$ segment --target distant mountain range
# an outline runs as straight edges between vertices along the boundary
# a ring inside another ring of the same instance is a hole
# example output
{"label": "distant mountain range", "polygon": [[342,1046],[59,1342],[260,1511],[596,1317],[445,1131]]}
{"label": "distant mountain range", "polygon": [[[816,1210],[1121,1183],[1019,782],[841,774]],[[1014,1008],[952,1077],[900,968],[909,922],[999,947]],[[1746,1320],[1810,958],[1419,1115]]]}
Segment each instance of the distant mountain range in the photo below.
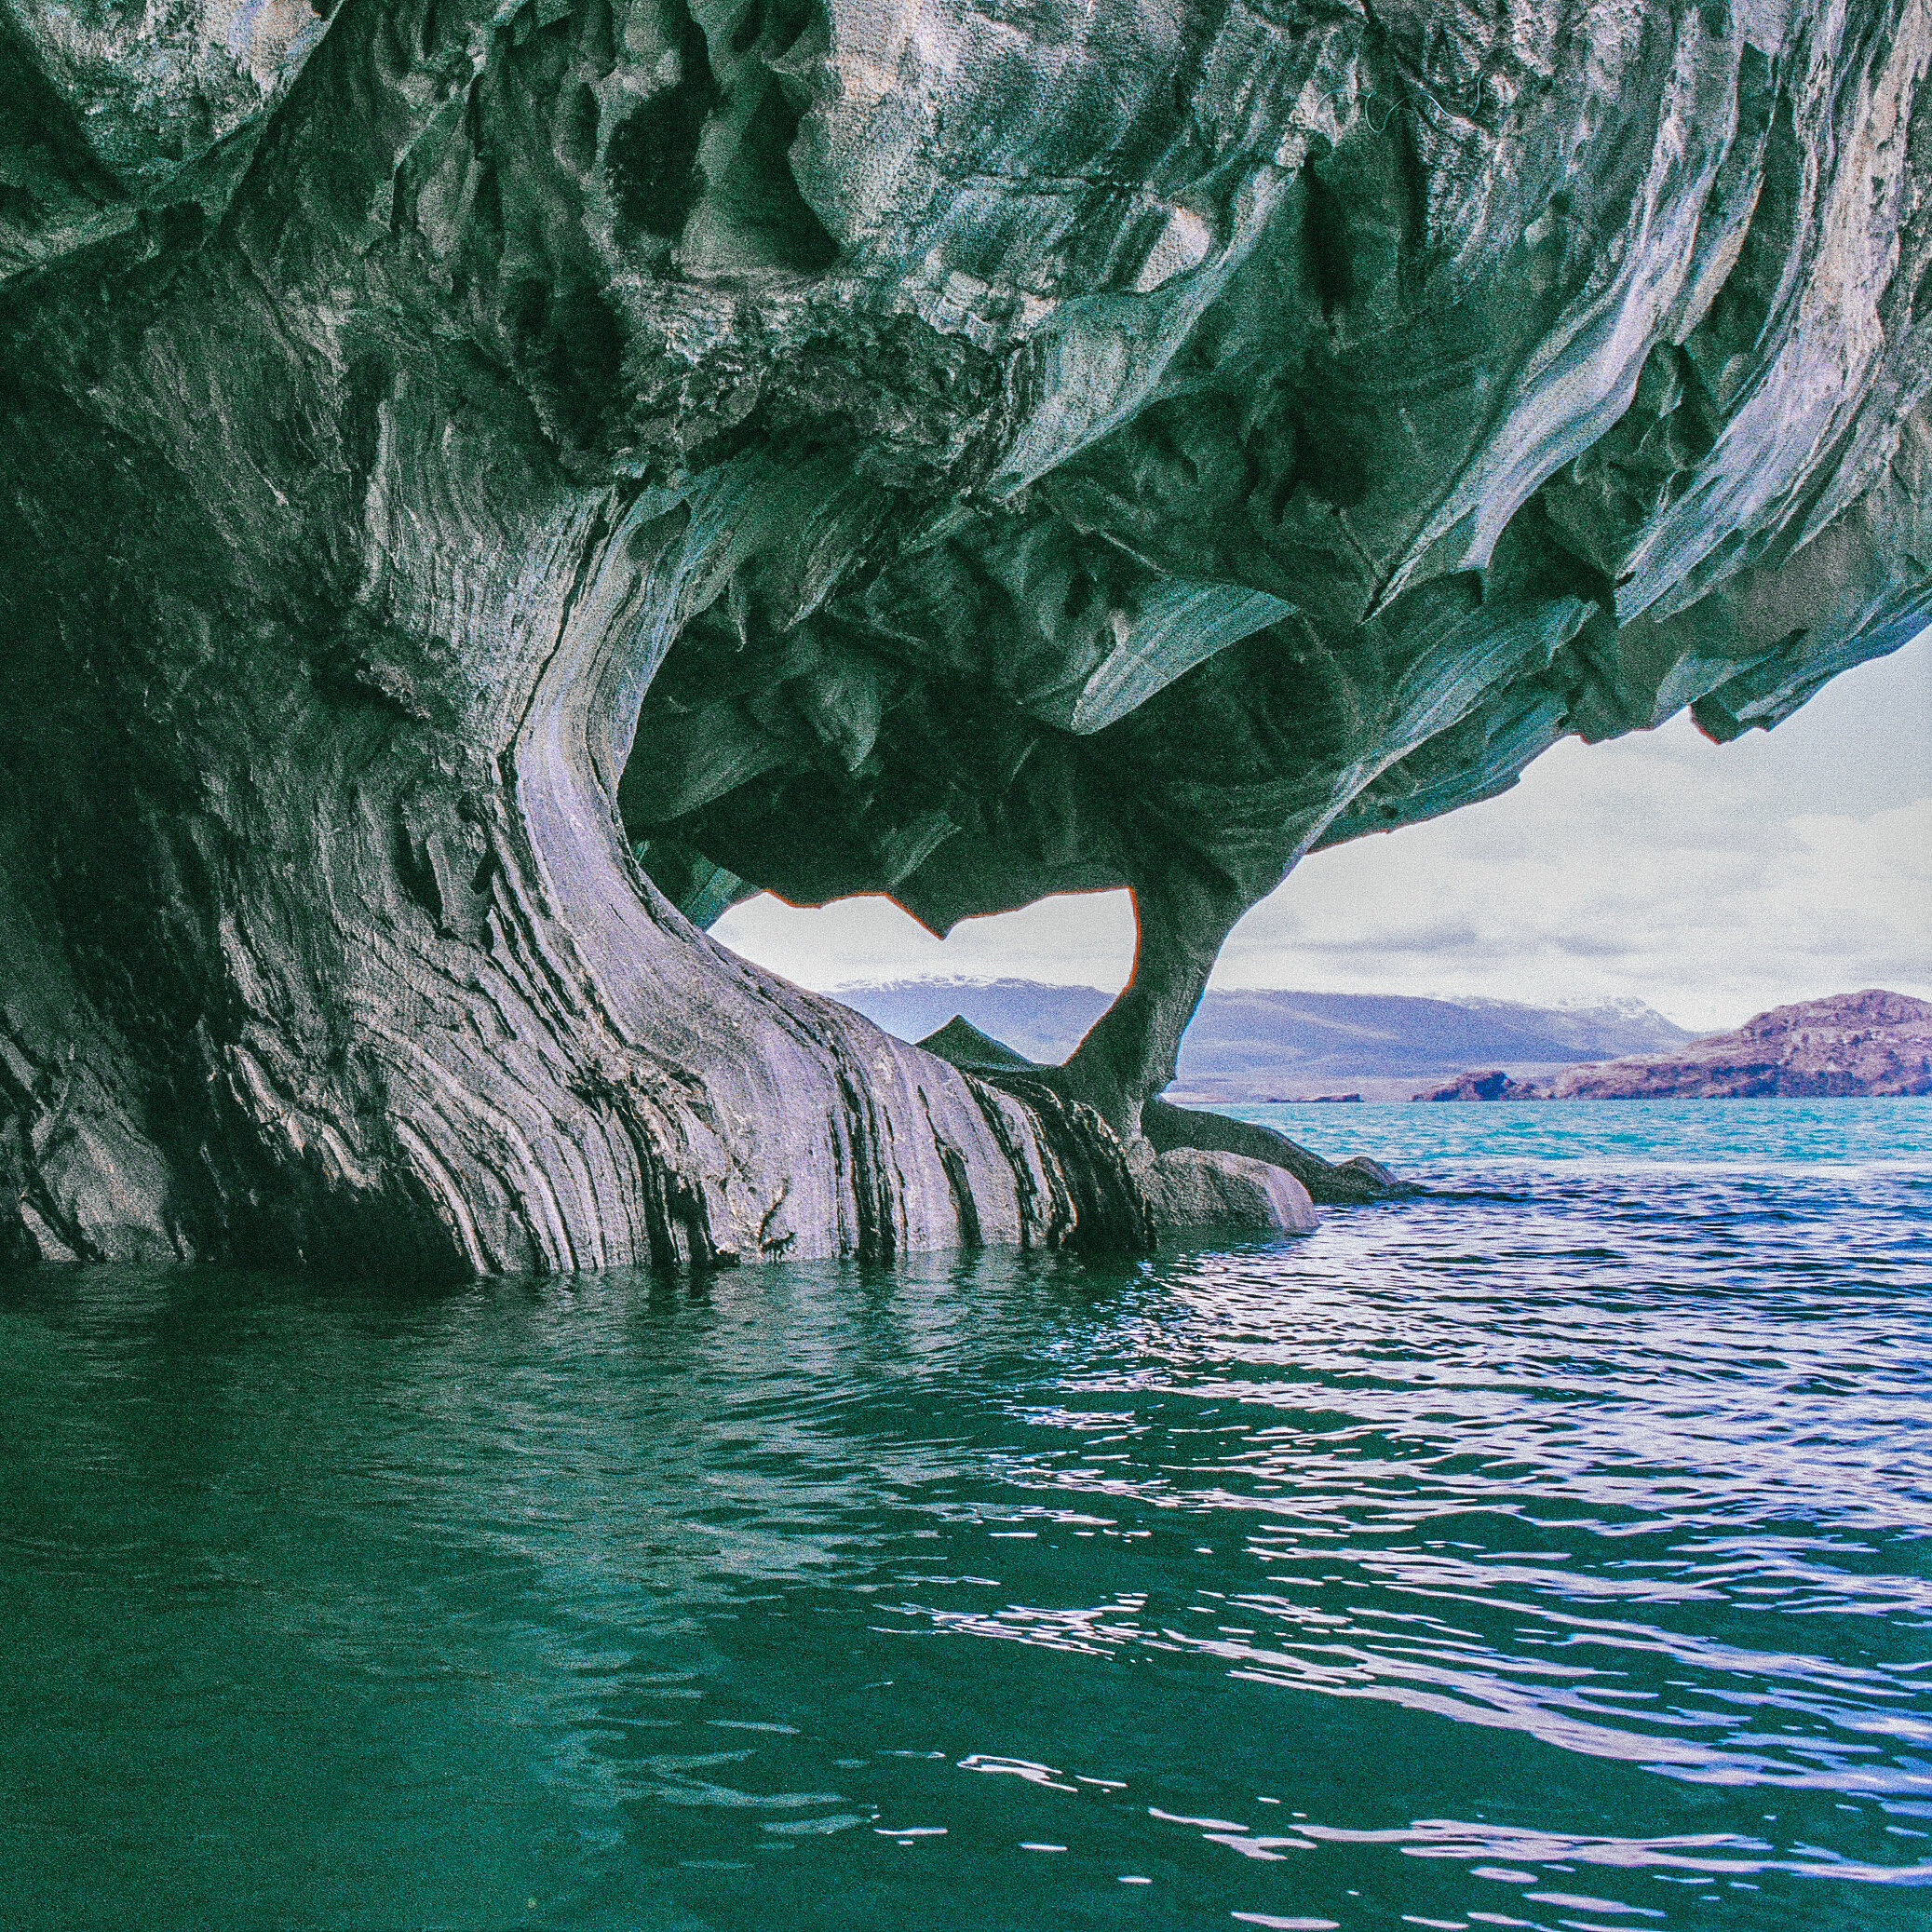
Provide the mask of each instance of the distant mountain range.
{"label": "distant mountain range", "polygon": [[[1186,1037],[1170,1099],[1226,1102],[1356,1095],[1370,1099],[1408,1099],[1418,1085],[1478,1065],[1500,1067],[1520,1077],[1583,1062],[1669,1050],[1695,1037],[1640,1003],[1553,1008],[1491,1000],[1454,1001],[1406,996],[1245,990],[1208,993]],[[919,1041],[957,1015],[1031,1061],[1052,1063],[1063,1061],[1111,1000],[1102,990],[1005,979],[872,981],[840,988],[832,995],[905,1040]]]}
{"label": "distant mountain range", "polygon": [[1677,1050],[1577,1066],[1538,1078],[1517,1079],[1501,1069],[1463,1073],[1454,1082],[1419,1098],[1439,1101],[1531,1101],[1584,1099],[1883,1097],[1932,1094],[1932,1003],[1875,988],[1770,1009],[1731,1033],[1704,1036]]}

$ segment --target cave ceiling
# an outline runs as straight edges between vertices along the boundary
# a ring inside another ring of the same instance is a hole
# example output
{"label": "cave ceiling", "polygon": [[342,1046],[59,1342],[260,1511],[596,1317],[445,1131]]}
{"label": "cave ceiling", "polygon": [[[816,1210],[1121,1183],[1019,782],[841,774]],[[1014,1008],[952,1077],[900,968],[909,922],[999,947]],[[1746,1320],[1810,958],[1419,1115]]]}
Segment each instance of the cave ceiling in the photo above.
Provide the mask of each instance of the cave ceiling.
{"label": "cave ceiling", "polygon": [[[720,534],[650,671],[617,801],[643,866],[701,924],[754,886],[802,903],[885,891],[935,929],[1050,893],[1195,877],[1219,906],[1263,897],[1310,847],[1412,822],[1496,792],[1554,740],[1651,727],[1687,705],[1713,737],[1776,723],[1844,666],[1895,646],[1925,621],[1926,592],[1927,24],[1913,7],[1306,0],[1221,5],[858,5],[849,0],[537,0],[489,9],[178,0],[142,8],[4,0],[0,269],[16,287],[115,250],[148,263],[223,235],[265,287],[308,311],[379,425],[463,395],[572,485],[627,492],[652,543],[709,517]],[[319,220],[358,263],[352,277],[306,240]]]}

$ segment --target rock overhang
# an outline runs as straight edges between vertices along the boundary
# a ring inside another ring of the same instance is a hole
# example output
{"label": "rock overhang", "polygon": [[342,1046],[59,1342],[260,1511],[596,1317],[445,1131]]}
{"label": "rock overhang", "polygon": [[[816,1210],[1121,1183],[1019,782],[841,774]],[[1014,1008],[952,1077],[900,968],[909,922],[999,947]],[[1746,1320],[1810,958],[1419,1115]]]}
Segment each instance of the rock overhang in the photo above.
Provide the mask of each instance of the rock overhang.
{"label": "rock overhang", "polygon": [[[573,814],[617,809],[647,868],[700,916],[756,885],[804,901],[883,889],[936,927],[1061,890],[1129,885],[1142,915],[1137,979],[1074,1085],[1131,1134],[1229,925],[1313,846],[1426,817],[1499,790],[1556,737],[1643,729],[1688,704],[1711,736],[1774,723],[1840,669],[1903,642],[1926,616],[1927,23],[1882,0],[1821,15],[1768,7],[1415,4],[992,9],[542,0],[485,9],[349,3],[317,26],[262,11],[260,45],[207,5],[109,18],[80,60],[63,12],[7,0],[33,128],[0,264],[34,380],[138,442],[207,501],[257,594],[300,585],[304,655],[322,686],[438,732],[478,789],[528,723],[525,640],[554,618],[583,651],[583,690],[552,677],[545,702],[592,747]],[[442,919],[484,862],[454,831],[404,841]],[[227,331],[218,367],[189,309]],[[120,336],[88,303],[124,302]]]}

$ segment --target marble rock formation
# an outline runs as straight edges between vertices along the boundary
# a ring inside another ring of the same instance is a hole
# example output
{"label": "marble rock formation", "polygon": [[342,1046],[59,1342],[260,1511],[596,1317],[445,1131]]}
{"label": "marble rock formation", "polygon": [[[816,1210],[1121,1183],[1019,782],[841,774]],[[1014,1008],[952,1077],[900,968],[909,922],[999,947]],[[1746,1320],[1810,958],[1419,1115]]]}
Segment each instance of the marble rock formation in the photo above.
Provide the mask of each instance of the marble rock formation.
{"label": "marble rock formation", "polygon": [[[0,0],[0,1245],[17,1257],[214,1255],[473,1269],[896,1250],[967,1240],[1144,1239],[1128,1159],[1224,933],[1310,849],[1487,797],[1562,734],[1602,739],[1691,707],[1713,737],[1776,723],[1842,668],[1896,646],[1925,621],[1932,490],[1932,31],[1920,0],[1266,0],[865,6],[832,0]],[[1018,1099],[726,955],[701,927],[752,886],[802,901],[886,891],[935,929],[1055,891],[1128,885],[1141,922],[1134,980],[1049,1087]]]}
{"label": "marble rock formation", "polygon": [[[1398,1193],[1399,1184],[1390,1170],[1362,1157],[1332,1164],[1273,1129],[1152,1099],[1143,1104],[1141,1134],[1129,1142],[1129,1167],[1159,1229],[1236,1225],[1302,1234],[1317,1226],[1316,1202],[1357,1204]],[[1053,1094],[1055,1069],[1036,1064],[957,1015],[918,1042],[920,1047],[1024,1101]]]}
{"label": "marble rock formation", "polygon": [[1157,1154],[1145,1140],[1136,1142],[1132,1167],[1160,1226],[1169,1229],[1217,1227],[1251,1229],[1277,1234],[1306,1234],[1317,1226],[1318,1215],[1306,1187],[1280,1166],[1221,1151],[1188,1147]]}

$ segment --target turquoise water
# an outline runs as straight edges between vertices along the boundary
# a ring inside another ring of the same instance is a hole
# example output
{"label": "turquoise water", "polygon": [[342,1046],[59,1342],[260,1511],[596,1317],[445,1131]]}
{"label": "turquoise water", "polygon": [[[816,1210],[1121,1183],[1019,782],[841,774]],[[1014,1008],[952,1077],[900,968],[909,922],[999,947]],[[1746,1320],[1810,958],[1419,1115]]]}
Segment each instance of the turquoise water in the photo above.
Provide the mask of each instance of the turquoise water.
{"label": "turquoise water", "polygon": [[1932,1102],[1264,1109],[1330,1152],[1382,1153],[1441,1194],[1331,1216],[1306,1241],[1172,1250],[1148,1264],[951,1258],[891,1268],[773,1266],[694,1281],[629,1275],[380,1291],[233,1274],[47,1273],[0,1289],[7,1695],[0,1708],[0,1923],[26,1926],[1144,1927],[1920,1927],[1932,1901]]}

